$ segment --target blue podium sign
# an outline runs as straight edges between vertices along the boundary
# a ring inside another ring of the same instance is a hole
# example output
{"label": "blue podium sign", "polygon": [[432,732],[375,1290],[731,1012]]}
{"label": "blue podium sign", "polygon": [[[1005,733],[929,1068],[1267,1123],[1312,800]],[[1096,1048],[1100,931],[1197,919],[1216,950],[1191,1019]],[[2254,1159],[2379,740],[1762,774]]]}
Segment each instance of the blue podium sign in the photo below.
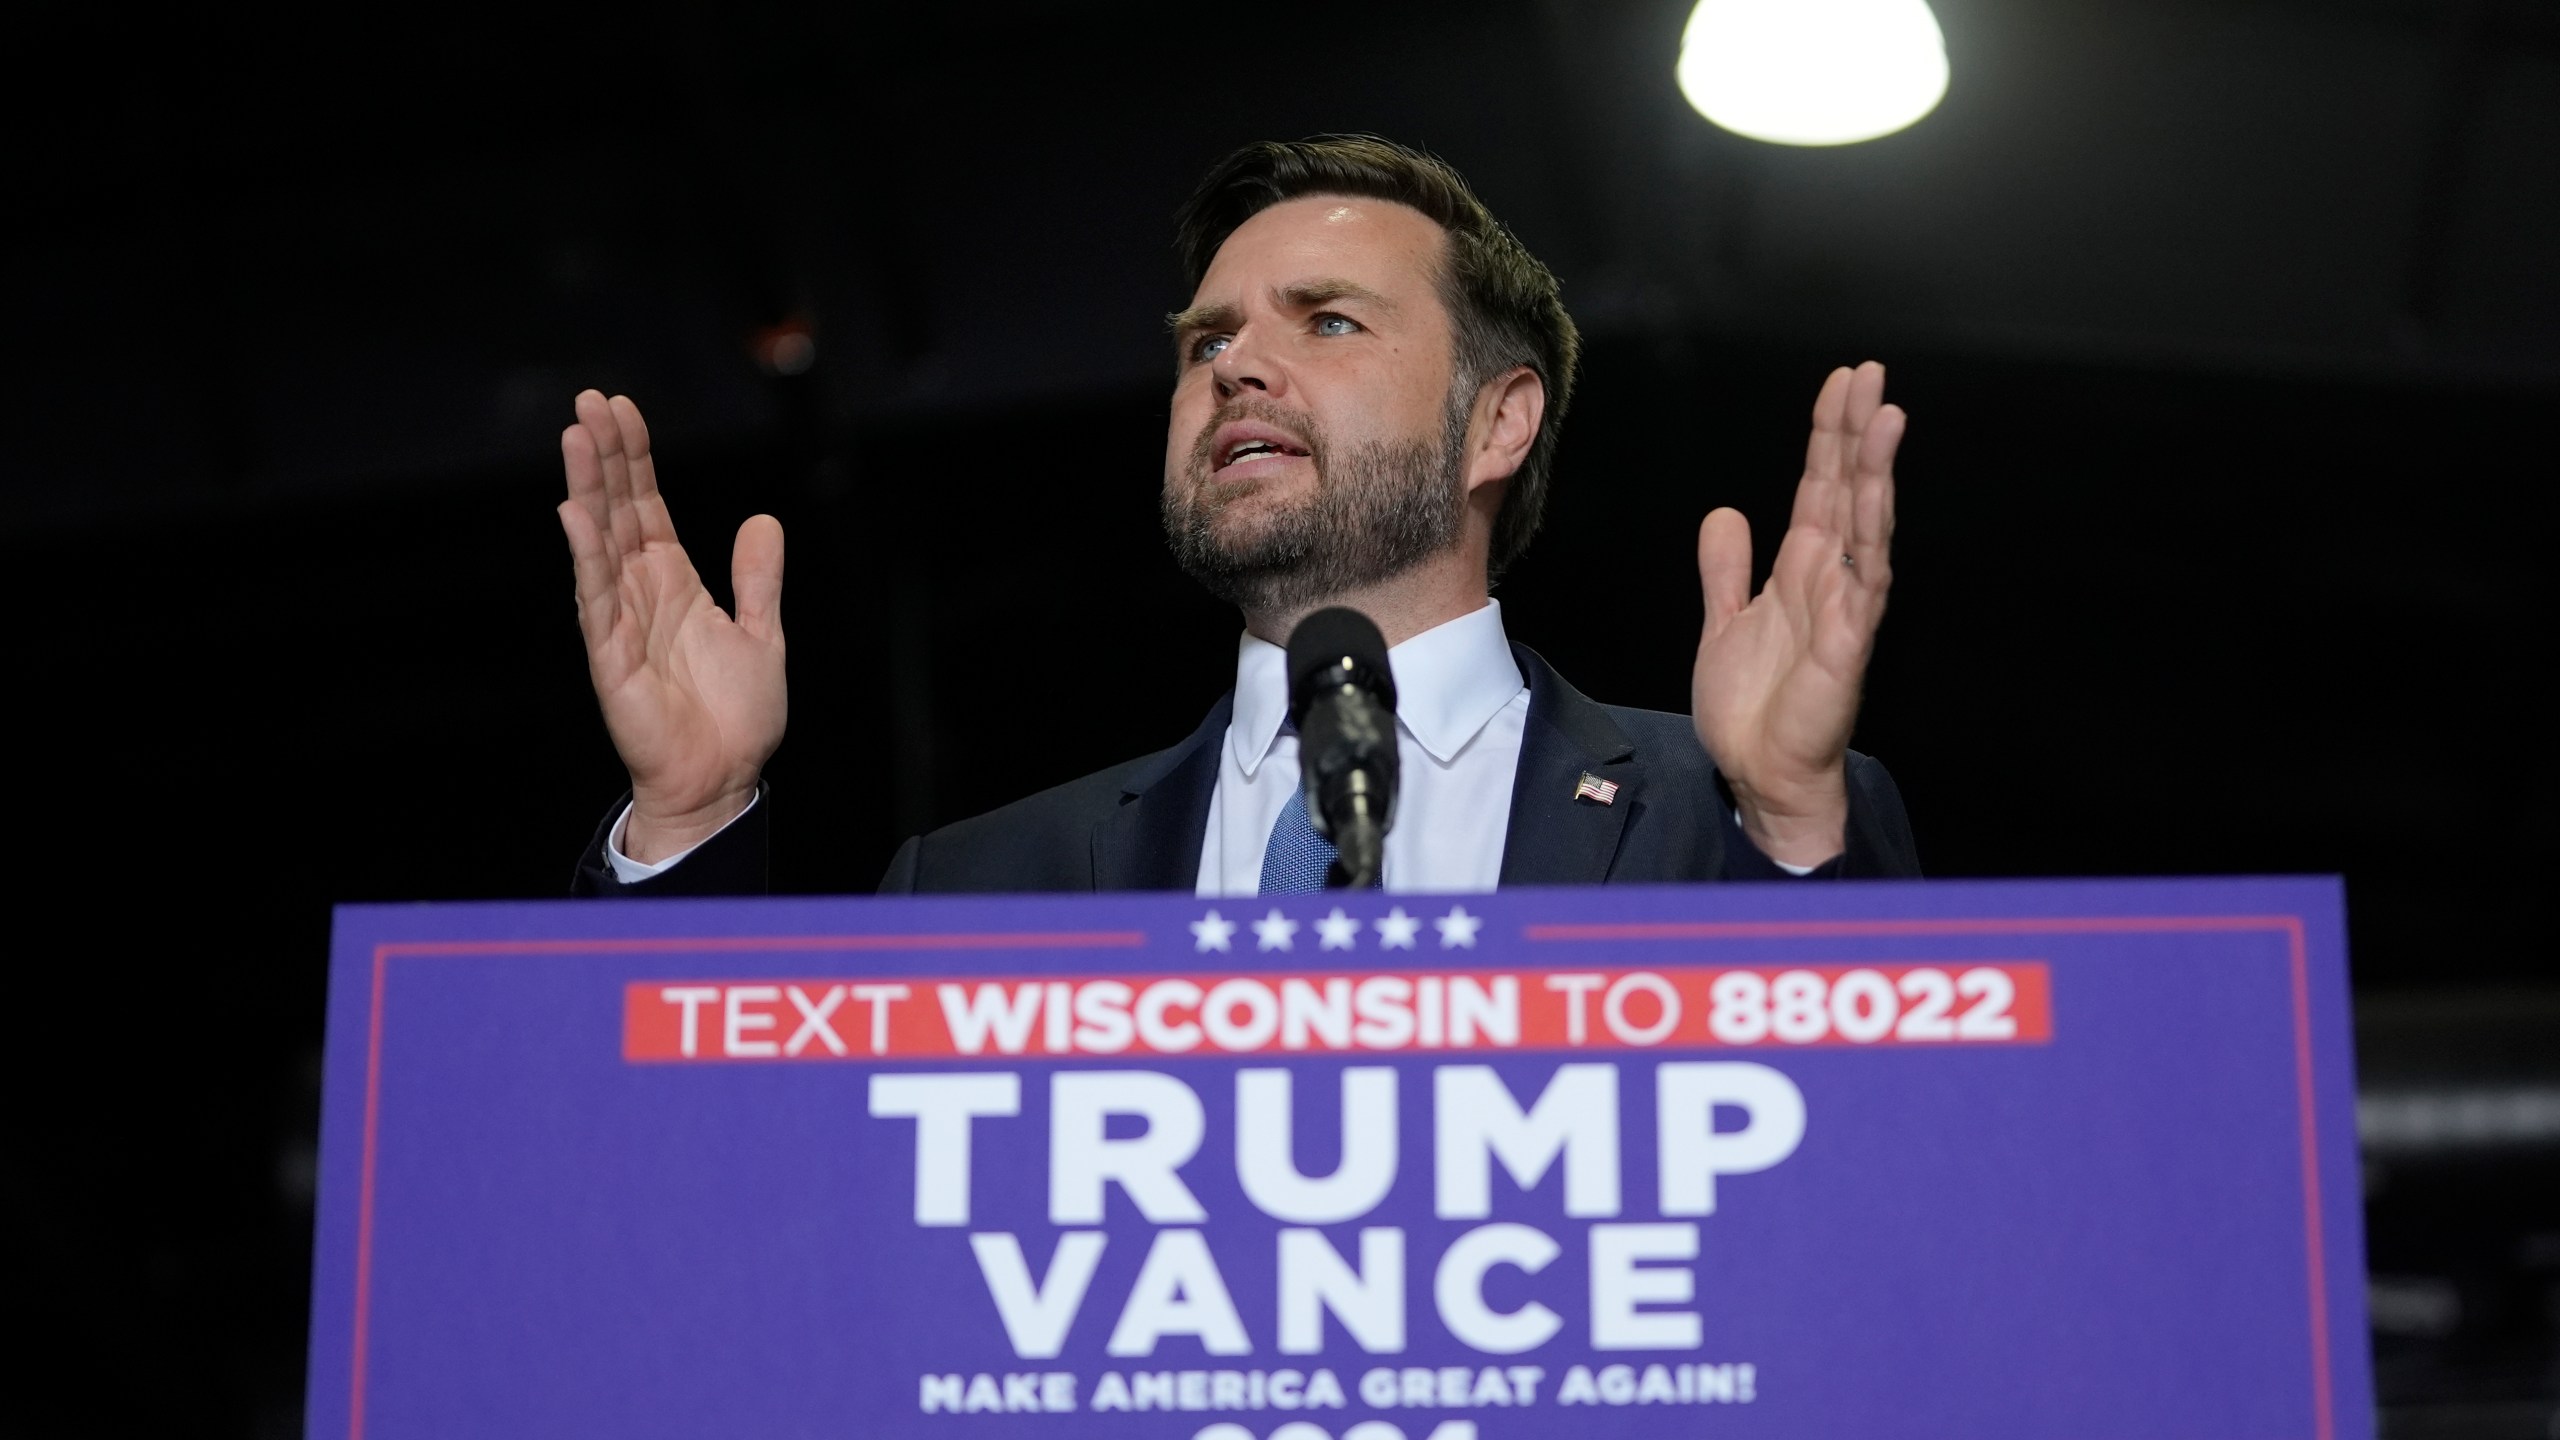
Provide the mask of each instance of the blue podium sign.
{"label": "blue podium sign", "polygon": [[333,952],[308,1416],[313,1437],[808,1435],[1045,1440],[1504,1440],[1711,1435],[2358,1436],[2372,1431],[2340,895],[2334,880],[1675,887],[1208,901],[1176,896],[800,899],[342,908]]}

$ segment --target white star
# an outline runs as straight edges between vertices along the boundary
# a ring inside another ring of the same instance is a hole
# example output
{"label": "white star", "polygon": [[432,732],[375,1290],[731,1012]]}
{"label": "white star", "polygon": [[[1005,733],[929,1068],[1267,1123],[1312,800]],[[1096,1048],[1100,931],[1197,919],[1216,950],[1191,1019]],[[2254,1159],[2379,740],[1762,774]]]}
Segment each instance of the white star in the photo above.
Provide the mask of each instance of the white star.
{"label": "white star", "polygon": [[1450,914],[1432,921],[1441,936],[1441,945],[1443,949],[1457,947],[1474,948],[1477,934],[1484,922],[1483,917],[1471,915],[1460,906],[1454,906]]}
{"label": "white star", "polygon": [[1196,938],[1196,951],[1203,952],[1214,950],[1223,952],[1231,950],[1230,941],[1238,926],[1234,922],[1223,919],[1215,909],[1211,909],[1202,920],[1191,922],[1189,927]]}
{"label": "white star", "polygon": [[1421,917],[1408,916],[1399,905],[1393,908],[1388,915],[1374,922],[1374,927],[1380,935],[1380,948],[1395,948],[1414,949],[1416,937],[1421,924]]}
{"label": "white star", "polygon": [[1293,937],[1300,927],[1298,922],[1285,918],[1277,908],[1272,908],[1263,919],[1252,922],[1252,927],[1258,938],[1258,949],[1265,951],[1276,950],[1293,950]]}
{"label": "white star", "polygon": [[1338,905],[1327,915],[1314,921],[1321,938],[1321,948],[1328,950],[1350,950],[1355,948],[1360,923],[1348,916]]}

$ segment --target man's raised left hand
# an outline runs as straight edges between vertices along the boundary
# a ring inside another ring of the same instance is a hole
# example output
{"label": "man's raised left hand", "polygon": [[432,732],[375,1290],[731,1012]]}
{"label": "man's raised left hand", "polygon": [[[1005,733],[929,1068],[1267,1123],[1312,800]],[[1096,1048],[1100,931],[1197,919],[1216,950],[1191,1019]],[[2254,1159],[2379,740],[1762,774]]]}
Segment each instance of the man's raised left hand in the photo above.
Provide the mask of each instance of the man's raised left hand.
{"label": "man's raised left hand", "polygon": [[1693,720],[1702,743],[1732,787],[1745,833],[1771,859],[1799,866],[1821,865],[1845,849],[1847,810],[1845,761],[1864,676],[1889,589],[1894,500],[1892,463],[1907,420],[1901,408],[1883,403],[1885,368],[1872,362],[1830,373],[1817,399],[1803,475],[1769,581],[1755,598],[1750,592],[1752,536],[1740,512],[1722,507],[1704,518],[1697,545],[1706,618],[1692,679]]}

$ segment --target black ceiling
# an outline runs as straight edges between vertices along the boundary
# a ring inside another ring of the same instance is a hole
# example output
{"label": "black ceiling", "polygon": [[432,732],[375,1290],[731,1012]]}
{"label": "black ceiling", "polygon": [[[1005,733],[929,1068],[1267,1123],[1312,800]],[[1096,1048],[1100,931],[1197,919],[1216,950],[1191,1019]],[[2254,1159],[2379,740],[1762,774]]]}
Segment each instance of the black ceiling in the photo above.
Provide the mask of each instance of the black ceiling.
{"label": "black ceiling", "polygon": [[1728,337],[1843,347],[2456,384],[2552,384],[2560,366],[2560,11],[2537,0],[1938,0],[1954,73],[1942,108],[1902,135],[1833,150],[1762,146],[1700,121],[1671,84],[1682,0],[1526,0],[1245,8],[1012,2],[951,8],[657,6],[316,22],[235,10],[81,21],[17,52],[14,261],[3,281],[20,380],[8,388],[10,531],[487,472],[548,455],[569,392],[599,382],[655,399],[660,426],[679,439],[740,440],[783,422],[748,349],[756,330],[794,318],[816,328],[820,419],[829,424],[1146,390],[1164,373],[1156,320],[1178,297],[1166,215],[1205,163],[1244,138],[1370,128],[1445,152],[1565,279],[1569,303],[1594,337]]}

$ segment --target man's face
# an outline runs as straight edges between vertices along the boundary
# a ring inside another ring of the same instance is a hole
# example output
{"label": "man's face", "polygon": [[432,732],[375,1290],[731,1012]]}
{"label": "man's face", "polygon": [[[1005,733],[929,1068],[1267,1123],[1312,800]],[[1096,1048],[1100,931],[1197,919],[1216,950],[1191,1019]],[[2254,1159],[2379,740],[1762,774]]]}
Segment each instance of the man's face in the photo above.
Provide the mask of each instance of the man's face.
{"label": "man's face", "polygon": [[1356,197],[1310,196],[1273,205],[1244,222],[1221,247],[1176,328],[1180,368],[1168,431],[1163,508],[1168,540],[1183,567],[1212,591],[1247,608],[1293,608],[1390,577],[1456,541],[1465,501],[1460,475],[1466,413],[1451,392],[1453,329],[1435,277],[1446,237],[1430,218],[1399,204]]}

